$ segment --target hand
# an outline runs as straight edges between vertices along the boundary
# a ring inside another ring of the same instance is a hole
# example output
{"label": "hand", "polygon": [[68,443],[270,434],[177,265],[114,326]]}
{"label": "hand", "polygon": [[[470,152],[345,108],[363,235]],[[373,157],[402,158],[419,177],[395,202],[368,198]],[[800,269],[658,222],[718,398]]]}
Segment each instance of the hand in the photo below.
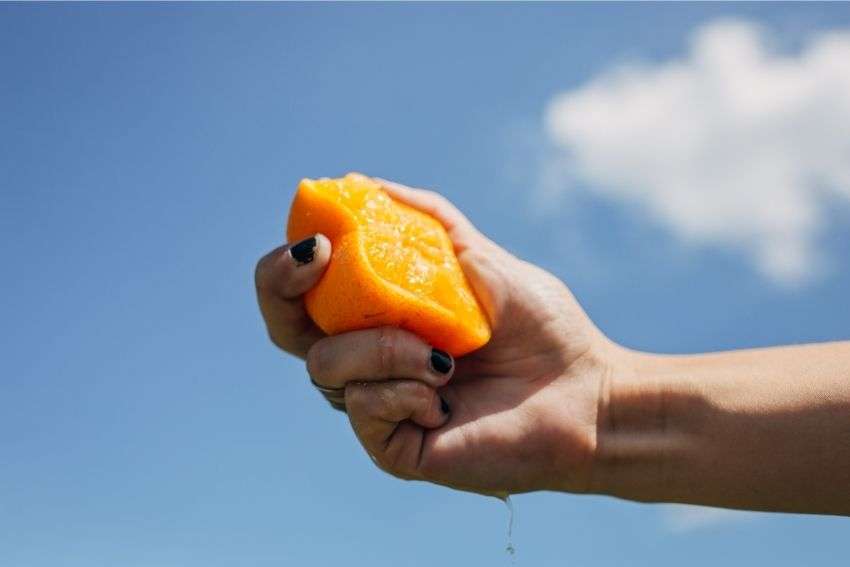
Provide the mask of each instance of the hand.
{"label": "hand", "polygon": [[329,388],[344,388],[345,404],[351,424],[367,452],[381,468],[400,478],[425,480],[466,490],[495,495],[545,489],[581,492],[590,489],[597,444],[597,425],[600,402],[617,348],[598,331],[561,281],[543,270],[516,258],[480,234],[456,208],[438,194],[381,181],[393,197],[436,217],[448,230],[461,264],[493,327],[493,337],[485,347],[455,361],[443,359],[415,335],[396,328],[369,329],[325,338],[306,315],[300,296],[318,280],[330,256],[330,242],[320,235],[303,247],[312,248],[312,261],[299,263],[285,245],[259,261],[256,277],[260,306],[273,342],[283,349],[305,359],[313,381]]}
{"label": "hand", "polygon": [[464,270],[492,324],[493,338],[484,348],[452,362],[411,333],[388,327],[325,337],[307,317],[300,296],[317,282],[330,256],[330,242],[322,236],[273,251],[257,264],[257,283],[260,305],[273,341],[284,350],[305,358],[313,381],[325,387],[339,388],[341,402],[361,443],[379,466],[398,477],[425,480],[494,496],[541,489],[605,493],[633,500],[679,502],[750,509],[849,515],[850,441],[847,418],[850,405],[850,342],[683,356],[656,355],[629,351],[612,343],[594,327],[565,286],[549,273],[517,259],[481,235],[458,210],[437,194],[382,182],[394,197],[433,215],[447,227]]}

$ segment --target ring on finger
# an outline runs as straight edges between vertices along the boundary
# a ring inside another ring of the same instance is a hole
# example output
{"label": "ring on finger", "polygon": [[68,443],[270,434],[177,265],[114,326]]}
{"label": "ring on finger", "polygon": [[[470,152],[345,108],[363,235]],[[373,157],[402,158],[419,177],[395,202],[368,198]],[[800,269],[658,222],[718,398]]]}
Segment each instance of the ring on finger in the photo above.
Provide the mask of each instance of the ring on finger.
{"label": "ring on finger", "polygon": [[341,387],[333,388],[322,385],[316,382],[311,378],[310,380],[313,386],[321,393],[334,409],[345,411],[345,387]]}

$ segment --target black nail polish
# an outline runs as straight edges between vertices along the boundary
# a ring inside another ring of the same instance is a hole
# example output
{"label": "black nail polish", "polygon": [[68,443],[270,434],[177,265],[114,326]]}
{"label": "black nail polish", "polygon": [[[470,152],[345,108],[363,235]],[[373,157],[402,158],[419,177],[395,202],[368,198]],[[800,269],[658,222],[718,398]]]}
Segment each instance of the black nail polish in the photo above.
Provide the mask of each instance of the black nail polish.
{"label": "black nail polish", "polygon": [[451,410],[450,411],[450,407],[446,401],[443,397],[440,397],[441,405],[441,411],[445,414],[449,414]]}
{"label": "black nail polish", "polygon": [[310,237],[290,247],[289,252],[292,257],[298,265],[302,265],[312,262],[315,256],[317,241],[315,237]]}
{"label": "black nail polish", "polygon": [[437,372],[441,374],[447,374],[452,370],[453,364],[451,356],[447,353],[441,350],[432,347],[430,358],[431,367]]}

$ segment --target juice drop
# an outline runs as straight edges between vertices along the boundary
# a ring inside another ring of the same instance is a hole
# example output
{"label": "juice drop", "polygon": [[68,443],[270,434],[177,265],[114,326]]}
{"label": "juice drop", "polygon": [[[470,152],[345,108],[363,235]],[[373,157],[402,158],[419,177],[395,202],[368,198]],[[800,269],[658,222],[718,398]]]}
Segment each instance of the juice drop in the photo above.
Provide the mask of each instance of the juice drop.
{"label": "juice drop", "polygon": [[516,551],[512,539],[512,533],[514,518],[514,506],[509,494],[504,496],[502,499],[508,510],[507,540],[507,544],[504,551],[510,556],[512,565],[514,565],[516,560],[515,555]]}

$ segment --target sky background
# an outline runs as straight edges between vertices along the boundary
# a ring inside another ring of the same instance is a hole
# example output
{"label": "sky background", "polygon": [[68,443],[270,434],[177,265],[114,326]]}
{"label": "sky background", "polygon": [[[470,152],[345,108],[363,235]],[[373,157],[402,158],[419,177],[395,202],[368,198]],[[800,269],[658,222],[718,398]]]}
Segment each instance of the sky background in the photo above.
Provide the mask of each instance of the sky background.
{"label": "sky background", "polygon": [[[600,328],[626,346],[664,352],[688,352],[850,338],[850,151],[849,4],[565,5],[136,5],[0,5],[0,371],[0,566],[506,565],[506,507],[497,500],[394,479],[376,470],[357,444],[343,415],[331,411],[308,383],[302,363],[275,350],[266,338],[253,293],[255,260],[282,241],[289,202],[300,177],[337,176],[353,170],[440,190],[497,242],[565,279]],[[846,565],[847,519],[742,513],[628,503],[604,497],[541,493],[515,497],[516,565]]]}

